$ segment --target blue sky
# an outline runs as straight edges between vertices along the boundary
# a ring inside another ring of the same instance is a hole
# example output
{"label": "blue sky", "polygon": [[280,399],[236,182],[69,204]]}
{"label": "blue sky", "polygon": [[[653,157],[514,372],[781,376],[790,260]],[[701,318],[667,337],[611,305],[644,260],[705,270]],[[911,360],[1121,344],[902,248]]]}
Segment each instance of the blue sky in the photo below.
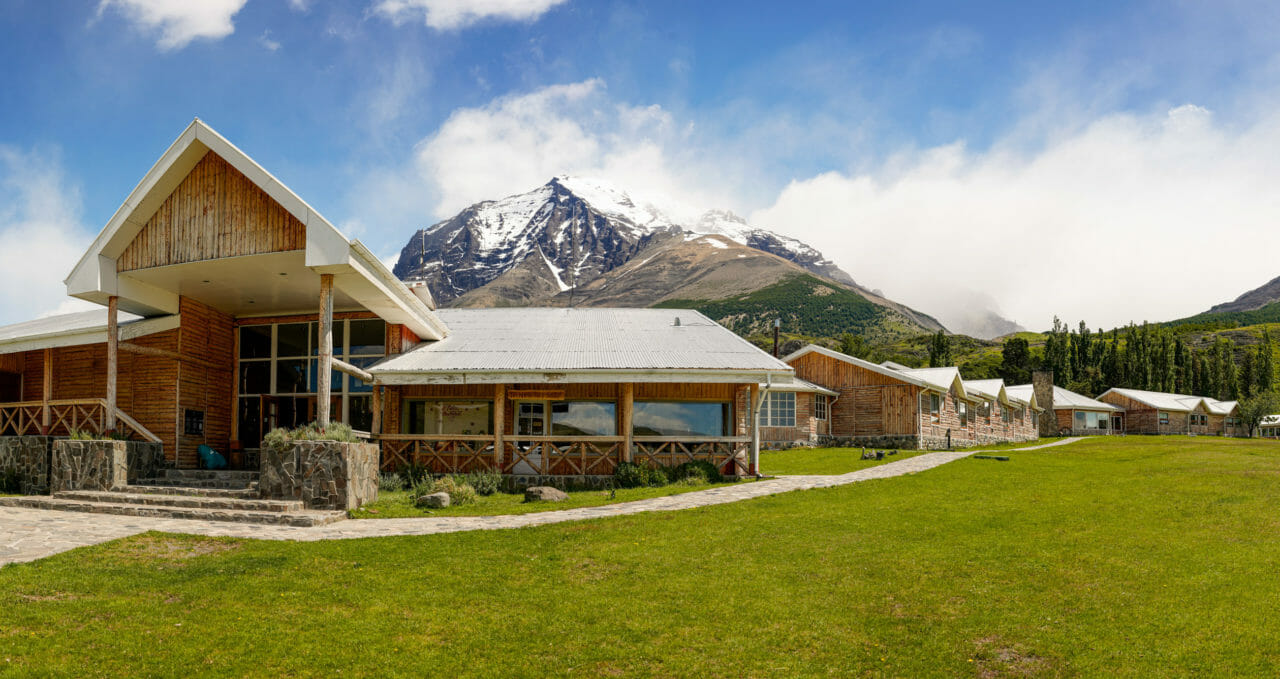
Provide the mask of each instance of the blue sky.
{"label": "blue sky", "polygon": [[[594,174],[691,211],[723,206],[817,246],[864,284],[943,318],[989,307],[1035,328],[1056,314],[1098,325],[1188,315],[1280,274],[1251,242],[1274,246],[1280,131],[1276,125],[1280,14],[1268,3],[626,2],[567,0],[365,0],[336,3],[295,0],[118,0],[52,3],[17,0],[0,11],[0,267],[39,292],[0,307],[0,323],[20,320],[59,306],[59,280],[159,154],[195,115],[213,125],[341,227],[387,257],[398,251],[411,232],[478,200],[524,191],[561,172]],[[32,243],[48,255],[30,275]],[[1143,292],[1113,298],[1118,286]]]}

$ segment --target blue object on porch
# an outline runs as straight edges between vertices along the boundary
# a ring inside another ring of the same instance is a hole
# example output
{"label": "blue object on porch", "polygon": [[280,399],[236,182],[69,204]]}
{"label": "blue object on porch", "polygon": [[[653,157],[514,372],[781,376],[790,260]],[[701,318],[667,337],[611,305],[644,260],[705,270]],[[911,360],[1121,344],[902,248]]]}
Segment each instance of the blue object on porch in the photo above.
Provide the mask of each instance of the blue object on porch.
{"label": "blue object on porch", "polygon": [[203,464],[206,469],[222,469],[227,467],[227,461],[223,456],[207,445],[202,444],[198,448],[198,454]]}

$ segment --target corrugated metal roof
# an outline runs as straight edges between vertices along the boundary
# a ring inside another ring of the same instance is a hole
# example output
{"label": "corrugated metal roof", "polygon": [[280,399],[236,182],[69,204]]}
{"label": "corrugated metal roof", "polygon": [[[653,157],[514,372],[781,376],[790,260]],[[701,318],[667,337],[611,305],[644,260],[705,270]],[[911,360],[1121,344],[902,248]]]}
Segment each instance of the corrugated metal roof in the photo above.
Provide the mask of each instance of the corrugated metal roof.
{"label": "corrugated metal roof", "polygon": [[909,375],[931,386],[944,391],[948,391],[960,376],[958,367],[951,366],[947,367],[907,369],[899,369],[904,374]]}
{"label": "corrugated metal roof", "polygon": [[791,374],[790,367],[696,311],[672,309],[629,309],[500,308],[494,309],[443,309],[436,312],[451,330],[443,340],[421,344],[407,353],[385,359],[369,369],[372,374],[460,373],[473,372],[563,372],[605,370],[629,371],[646,370],[670,371],[693,370],[754,371]]}
{"label": "corrugated metal roof", "polygon": [[[780,387],[776,386],[772,389],[776,391],[803,392],[819,393],[834,396],[838,395],[837,391],[818,385],[796,377],[790,383]],[[763,388],[766,385],[759,385]]]}
{"label": "corrugated metal roof", "polygon": [[1204,402],[1208,411],[1214,414],[1228,414],[1237,404],[1233,401],[1220,401],[1211,398],[1188,395],[1121,388],[1112,388],[1107,393],[1114,392],[1157,409],[1181,412],[1188,412],[1194,409],[1200,402]]}
{"label": "corrugated metal roof", "polygon": [[[44,336],[99,329],[105,330],[107,323],[107,309],[103,308],[52,316],[0,327],[0,342],[31,339]],[[121,311],[118,315],[118,323],[122,326],[144,319],[138,316]]]}
{"label": "corrugated metal roof", "polygon": [[[1102,402],[1058,386],[1053,386],[1053,406],[1055,410],[1062,409],[1073,409],[1115,412],[1123,410],[1113,405]],[[1007,387],[1006,391],[1012,396],[1025,400],[1033,393],[1033,385],[1027,384]]]}

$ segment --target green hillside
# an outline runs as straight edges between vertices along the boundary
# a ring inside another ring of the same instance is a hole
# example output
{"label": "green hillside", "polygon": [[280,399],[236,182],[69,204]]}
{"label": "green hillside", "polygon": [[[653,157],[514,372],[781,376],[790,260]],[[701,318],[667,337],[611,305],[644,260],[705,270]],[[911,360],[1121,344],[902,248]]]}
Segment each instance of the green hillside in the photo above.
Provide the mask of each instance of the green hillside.
{"label": "green hillside", "polygon": [[1231,328],[1235,328],[1273,323],[1280,323],[1280,302],[1276,302],[1255,310],[1239,312],[1231,312],[1213,313],[1207,312],[1186,318],[1164,323],[1165,326],[1189,330],[1197,330],[1208,331]]}
{"label": "green hillside", "polygon": [[871,302],[855,292],[835,285],[808,274],[799,274],[747,294],[720,300],[668,299],[653,306],[660,308],[694,308],[742,336],[771,332],[773,319],[781,319],[782,332],[814,338],[837,338],[847,332],[856,333],[871,342],[894,342],[920,334],[923,329],[898,312]]}

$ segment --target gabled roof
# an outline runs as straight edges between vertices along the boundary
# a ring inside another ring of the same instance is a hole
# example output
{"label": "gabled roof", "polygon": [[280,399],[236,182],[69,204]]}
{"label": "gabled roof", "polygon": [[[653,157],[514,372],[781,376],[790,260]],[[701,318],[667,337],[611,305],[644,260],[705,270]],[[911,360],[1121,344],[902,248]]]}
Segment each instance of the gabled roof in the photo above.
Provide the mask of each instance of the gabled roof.
{"label": "gabled roof", "polygon": [[1271,415],[1267,415],[1262,418],[1260,424],[1266,426],[1271,426],[1280,425],[1280,414],[1275,414]]}
{"label": "gabled roof", "polygon": [[575,382],[675,382],[768,383],[778,388],[790,387],[794,369],[694,310],[668,309],[550,308],[494,308],[490,309],[443,309],[438,312],[452,331],[443,340],[423,343],[403,354],[386,358],[368,369],[382,384],[438,383]]}
{"label": "gabled roof", "polygon": [[942,392],[953,391],[962,396],[967,396],[965,385],[957,367],[938,367],[936,368],[924,368],[900,370],[898,372],[912,376],[922,381],[931,388]]}
{"label": "gabled roof", "polygon": [[965,387],[969,393],[980,398],[1006,402],[1010,396],[1002,379],[988,379],[984,380],[965,380]]}
{"label": "gabled roof", "polygon": [[361,242],[348,240],[325,218],[251,158],[200,120],[195,118],[151,168],[104,227],[64,281],[71,296],[106,305],[110,296],[119,296],[120,309],[144,316],[177,313],[179,293],[117,272],[116,261],[166,199],[208,152],[217,154],[306,227],[305,265],[318,273],[334,274],[336,287],[389,322],[407,325],[420,337],[430,339],[442,337],[447,329],[416,294],[403,285]]}
{"label": "gabled roof", "polygon": [[[815,353],[844,362],[899,381],[928,389],[939,390],[937,386],[927,383],[922,379],[901,371],[883,366],[814,344],[810,344],[782,358],[783,362],[789,364],[794,360],[811,353]],[[947,387],[943,387],[939,389],[946,392]]]}
{"label": "gabled roof", "polygon": [[1206,397],[1122,388],[1112,388],[1099,397],[1114,393],[1156,409],[1177,412],[1190,412],[1200,407],[1212,414],[1229,414],[1237,406],[1235,401],[1220,401]]}
{"label": "gabled roof", "polygon": [[[1117,412],[1123,412],[1122,408],[1114,405],[1102,402],[1058,386],[1053,386],[1053,410],[1087,410]],[[1033,385],[1025,384],[1008,387],[1008,393],[1020,395],[1034,393]]]}

